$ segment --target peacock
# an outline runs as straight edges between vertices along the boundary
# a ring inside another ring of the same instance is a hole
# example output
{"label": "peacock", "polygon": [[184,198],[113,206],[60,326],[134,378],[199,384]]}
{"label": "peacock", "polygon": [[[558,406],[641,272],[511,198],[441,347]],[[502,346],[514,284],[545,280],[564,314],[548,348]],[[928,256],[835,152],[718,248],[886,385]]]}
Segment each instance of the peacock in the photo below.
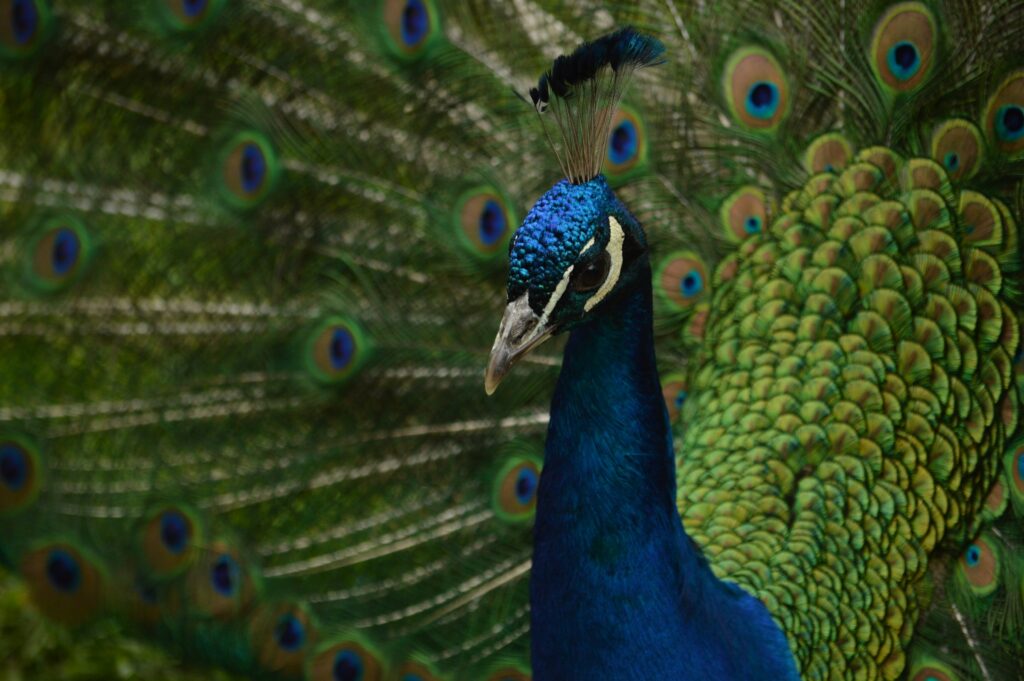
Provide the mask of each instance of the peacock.
{"label": "peacock", "polygon": [[254,678],[347,681],[507,681],[591,679],[893,679],[955,681],[1024,679],[1024,437],[1020,425],[1022,278],[1017,224],[1024,209],[1024,6],[1014,0],[685,1],[535,0],[0,0],[0,566],[18,575],[40,613],[76,633],[112,624],[185,660]]}

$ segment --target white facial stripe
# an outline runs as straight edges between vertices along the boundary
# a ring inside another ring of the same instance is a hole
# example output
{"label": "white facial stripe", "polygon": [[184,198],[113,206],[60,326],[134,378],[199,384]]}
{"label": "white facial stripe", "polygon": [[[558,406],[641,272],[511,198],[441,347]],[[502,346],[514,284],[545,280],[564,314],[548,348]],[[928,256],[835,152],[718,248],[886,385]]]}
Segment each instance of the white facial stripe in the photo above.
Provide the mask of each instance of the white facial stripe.
{"label": "white facial stripe", "polygon": [[562,278],[553,292],[541,315],[540,321],[537,328],[543,328],[549,319],[551,314],[557,305],[567,288],[574,266],[570,266],[564,273]]}
{"label": "white facial stripe", "polygon": [[580,256],[593,246],[595,242],[595,238],[592,236],[589,240],[580,251],[578,255]]}
{"label": "white facial stripe", "polygon": [[610,257],[610,266],[609,273],[600,287],[584,304],[584,311],[588,312],[609,294],[616,284],[621,272],[623,256],[624,232],[620,224],[613,216],[609,216],[610,237],[606,249]]}

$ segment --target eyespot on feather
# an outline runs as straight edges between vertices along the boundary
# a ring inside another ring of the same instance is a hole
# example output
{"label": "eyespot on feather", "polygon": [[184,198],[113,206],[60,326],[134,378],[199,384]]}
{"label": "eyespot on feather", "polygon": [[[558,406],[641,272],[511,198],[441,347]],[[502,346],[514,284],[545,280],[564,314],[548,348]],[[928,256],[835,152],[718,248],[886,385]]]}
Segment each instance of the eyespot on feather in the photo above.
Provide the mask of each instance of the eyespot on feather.
{"label": "eyespot on feather", "polygon": [[410,59],[422,56],[440,33],[440,24],[438,12],[433,0],[382,0],[382,19],[385,30],[388,46],[395,55],[404,59]]}
{"label": "eyespot on feather", "polygon": [[254,588],[251,577],[239,553],[224,541],[216,541],[200,553],[198,560],[193,563],[188,572],[187,589],[191,605],[201,612],[222,619],[230,619],[238,615],[251,599]]}
{"label": "eyespot on feather", "polygon": [[368,349],[366,338],[361,329],[355,322],[341,317],[333,317],[326,320],[316,327],[306,342],[305,359],[306,369],[315,380],[324,384],[339,384],[354,375],[364,362]]}
{"label": "eyespot on feather", "polygon": [[993,520],[1001,516],[1004,512],[1008,504],[1008,491],[1003,476],[999,476],[993,485],[989,493],[986,497],[982,510],[983,516],[986,520]]}
{"label": "eyespot on feather", "polygon": [[726,65],[723,78],[723,85],[726,102],[733,118],[747,128],[766,131],[775,128],[788,115],[790,92],[783,70],[774,56],[764,49],[756,47],[746,47],[738,50],[731,56]]}
{"label": "eyespot on feather", "polygon": [[433,666],[421,661],[411,660],[402,664],[399,668],[396,676],[399,681],[443,681],[442,677],[437,673]]}
{"label": "eyespot on feather", "polygon": [[0,0],[0,56],[17,59],[28,56],[36,52],[45,40],[52,25],[52,15],[49,4],[46,0]]}
{"label": "eyespot on feather", "polygon": [[1015,508],[1024,511],[1024,442],[1018,442],[1015,446],[1011,447],[1005,456],[1005,468],[1009,483],[1010,492],[1015,504]]}
{"label": "eyespot on feather", "polygon": [[670,423],[675,423],[679,415],[688,396],[688,381],[685,375],[680,373],[672,373],[663,377],[662,382],[662,391],[669,417]]}
{"label": "eyespot on feather", "polygon": [[208,26],[218,14],[224,4],[224,0],[153,0],[161,10],[160,15],[166,25],[172,30],[184,32],[197,30]]}
{"label": "eyespot on feather", "polygon": [[980,596],[990,595],[997,587],[999,582],[999,552],[991,539],[984,537],[979,537],[966,548],[957,563],[958,577],[962,579],[972,592]]}
{"label": "eyespot on feather", "polygon": [[492,494],[492,509],[497,517],[507,523],[522,523],[532,520],[536,505],[536,495],[541,472],[541,458],[531,455],[513,455],[500,468],[494,482]]}
{"label": "eyespot on feather", "polygon": [[873,32],[870,55],[873,70],[883,85],[893,92],[906,92],[917,87],[928,78],[936,59],[937,25],[933,15],[921,2],[903,2],[890,7],[878,21]]}
{"label": "eyespot on feather", "polygon": [[515,228],[516,219],[500,192],[490,186],[480,186],[463,193],[456,202],[453,218],[456,231],[462,244],[469,253],[481,259],[491,260],[506,252],[508,241]]}
{"label": "eyespot on feather", "polygon": [[977,192],[966,190],[961,192],[958,214],[964,242],[978,246],[997,245],[1001,243],[1003,235],[1002,218],[999,210],[988,198]]}
{"label": "eyespot on feather", "polygon": [[972,122],[961,119],[952,119],[937,126],[932,136],[931,145],[931,155],[933,160],[942,165],[951,181],[955,182],[968,179],[974,176],[980,167],[983,159],[984,147],[980,131]]}
{"label": "eyespot on feather", "polygon": [[80,221],[70,216],[57,216],[46,221],[31,243],[32,256],[28,264],[27,276],[33,287],[42,291],[56,291],[70,284],[84,271],[91,254],[91,245],[87,231]]}
{"label": "eyespot on feather", "polygon": [[35,500],[41,487],[42,469],[38,448],[27,439],[19,437],[0,437],[0,516],[17,512],[23,510]]}
{"label": "eyespot on feather", "polygon": [[753,235],[763,232],[768,227],[769,211],[769,202],[765,192],[754,186],[747,186],[739,189],[726,198],[720,207],[719,214],[724,233],[732,242],[739,242]]}
{"label": "eyespot on feather", "polygon": [[655,280],[657,289],[668,303],[679,310],[688,309],[702,298],[708,287],[708,278],[706,266],[700,257],[689,251],[676,251],[663,259],[656,270]]}
{"label": "eyespot on feather", "polygon": [[197,549],[202,543],[201,524],[197,515],[189,509],[175,506],[169,506],[160,509],[151,515],[143,527],[141,538],[143,555],[148,566],[154,575],[159,577],[171,575],[188,566],[196,557]]}
{"label": "eyespot on feather", "polygon": [[310,615],[302,605],[278,605],[265,608],[254,617],[250,632],[252,646],[257,652],[258,661],[264,670],[282,675],[289,678],[301,676],[307,652],[315,644],[316,631]]}
{"label": "eyespot on feather", "polygon": [[1005,79],[987,104],[984,117],[986,133],[995,146],[1002,152],[1013,154],[1024,151],[1024,69],[1013,73]]}
{"label": "eyespot on feather", "polygon": [[64,541],[53,541],[39,546],[26,554],[22,559],[20,571],[27,584],[32,600],[42,613],[52,620],[70,626],[82,624],[96,617],[103,608],[105,576],[101,570],[99,562],[86,550]]}
{"label": "eyespot on feather", "polygon": [[933,659],[924,659],[919,662],[912,665],[908,678],[911,681],[959,681],[960,677],[946,666]]}
{"label": "eyespot on feather", "polygon": [[623,105],[618,108],[612,118],[606,154],[603,165],[603,171],[610,181],[620,180],[632,171],[641,167],[647,159],[648,145],[646,129],[638,113],[630,107]]}
{"label": "eyespot on feather", "polygon": [[813,140],[808,147],[804,156],[804,166],[808,173],[815,175],[824,172],[838,173],[848,165],[854,153],[852,145],[842,134],[833,132],[821,135]]}
{"label": "eyespot on feather", "polygon": [[307,663],[307,677],[312,681],[384,681],[384,667],[379,650],[361,636],[353,633],[344,635],[331,642],[321,645]]}
{"label": "eyespot on feather", "polygon": [[275,152],[271,144],[262,134],[252,131],[237,133],[224,147],[219,165],[220,171],[221,194],[230,206],[241,210],[253,208],[264,200],[274,187],[280,174],[280,166]]}

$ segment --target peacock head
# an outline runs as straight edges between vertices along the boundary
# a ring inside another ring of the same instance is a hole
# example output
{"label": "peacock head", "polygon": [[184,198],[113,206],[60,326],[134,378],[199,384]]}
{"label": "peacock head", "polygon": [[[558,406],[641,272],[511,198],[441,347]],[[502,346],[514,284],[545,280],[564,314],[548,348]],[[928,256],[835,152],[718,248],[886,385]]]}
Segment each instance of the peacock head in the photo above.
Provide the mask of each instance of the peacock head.
{"label": "peacock head", "polygon": [[646,237],[640,225],[613,193],[602,175],[576,185],[566,180],[560,181],[539,199],[513,237],[510,248],[510,266],[507,284],[508,303],[493,346],[485,379],[486,393],[492,394],[501,380],[516,362],[553,335],[568,330],[602,313],[602,303],[614,298],[640,277],[648,277]]}
{"label": "peacock head", "polygon": [[513,364],[556,333],[568,330],[600,314],[607,302],[641,276],[648,277],[646,239],[641,227],[611,190],[600,172],[610,138],[613,116],[630,76],[638,69],[660,63],[664,48],[659,41],[627,27],[578,47],[572,54],[558,57],[530,92],[534,107],[542,121],[553,116],[562,142],[555,152],[566,178],[556,184],[537,201],[510,242],[510,268],[507,285],[508,303],[495,340],[485,378],[485,390],[491,395]]}

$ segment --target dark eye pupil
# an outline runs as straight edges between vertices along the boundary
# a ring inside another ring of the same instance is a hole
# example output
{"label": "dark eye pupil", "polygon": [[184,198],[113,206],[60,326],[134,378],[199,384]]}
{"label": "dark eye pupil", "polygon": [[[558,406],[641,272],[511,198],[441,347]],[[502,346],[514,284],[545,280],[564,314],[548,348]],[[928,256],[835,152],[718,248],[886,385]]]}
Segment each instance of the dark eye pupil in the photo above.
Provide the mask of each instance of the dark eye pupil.
{"label": "dark eye pupil", "polygon": [[774,99],[774,93],[771,87],[765,83],[759,83],[754,87],[750,93],[750,99],[753,104],[758,107],[762,107],[770,105]]}
{"label": "dark eye pupil", "polygon": [[1017,132],[1024,128],[1024,111],[1019,107],[1010,107],[1005,112],[1003,118],[1005,127],[1011,132]]}
{"label": "dark eye pupil", "polygon": [[599,287],[603,282],[607,275],[609,268],[609,257],[606,251],[585,266],[574,280],[574,289],[579,292],[585,292]]}
{"label": "dark eye pupil", "polygon": [[212,568],[212,581],[217,591],[225,595],[229,595],[233,590],[234,583],[232,564],[229,558],[225,557],[221,557]]}
{"label": "dark eye pupil", "polygon": [[905,69],[910,68],[915,62],[917,58],[917,53],[914,47],[908,44],[902,44],[897,47],[895,53],[895,60],[899,65]]}

